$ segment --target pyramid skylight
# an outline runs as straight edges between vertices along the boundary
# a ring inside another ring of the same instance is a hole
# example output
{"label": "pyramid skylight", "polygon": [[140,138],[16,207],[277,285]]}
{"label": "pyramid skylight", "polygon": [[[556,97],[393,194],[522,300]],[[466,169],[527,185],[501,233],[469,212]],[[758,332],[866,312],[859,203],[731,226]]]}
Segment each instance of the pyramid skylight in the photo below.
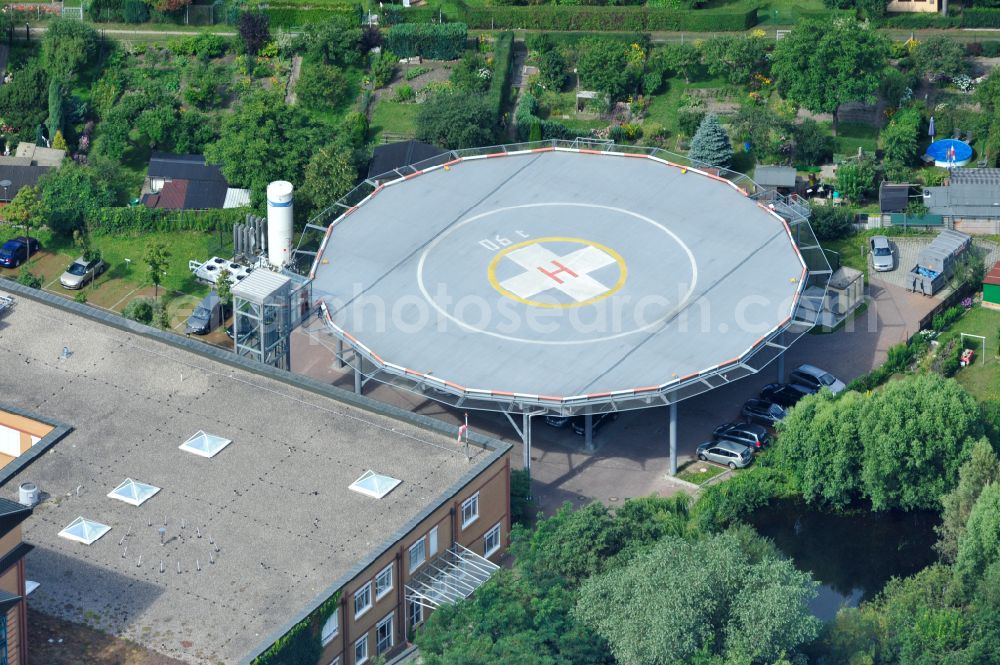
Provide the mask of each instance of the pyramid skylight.
{"label": "pyramid skylight", "polygon": [[393,490],[401,481],[392,477],[376,473],[372,470],[368,470],[349,486],[350,489],[360,493],[380,499]]}
{"label": "pyramid skylight", "polygon": [[159,487],[140,482],[128,478],[108,494],[108,497],[120,500],[135,506],[140,505],[160,491]]}
{"label": "pyramid skylight", "polygon": [[59,532],[58,536],[71,540],[83,543],[89,545],[99,539],[109,531],[111,527],[94,521],[88,520],[79,516],[76,520]]}
{"label": "pyramid skylight", "polygon": [[179,448],[197,455],[209,458],[213,457],[231,443],[231,440],[199,430],[198,432],[182,444]]}

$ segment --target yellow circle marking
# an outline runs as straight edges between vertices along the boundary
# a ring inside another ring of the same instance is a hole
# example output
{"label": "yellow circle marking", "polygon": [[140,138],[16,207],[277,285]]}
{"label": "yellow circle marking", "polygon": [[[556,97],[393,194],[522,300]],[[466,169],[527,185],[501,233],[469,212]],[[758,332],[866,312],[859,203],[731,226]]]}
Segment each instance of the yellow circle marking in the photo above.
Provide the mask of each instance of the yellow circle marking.
{"label": "yellow circle marking", "polygon": [[[511,245],[498,252],[491,261],[488,267],[488,280],[495,290],[505,297],[529,306],[552,309],[565,309],[574,308],[596,303],[613,295],[623,287],[627,277],[627,266],[623,257],[616,251],[604,245],[595,242],[573,237],[543,237],[531,239]],[[496,276],[496,268],[502,258],[509,253],[515,250],[530,245],[544,242],[563,242],[574,243],[594,247],[610,255],[618,263],[620,275],[616,283],[604,293],[584,301],[563,304],[559,303],[549,303],[523,298],[504,288],[500,284]]]}

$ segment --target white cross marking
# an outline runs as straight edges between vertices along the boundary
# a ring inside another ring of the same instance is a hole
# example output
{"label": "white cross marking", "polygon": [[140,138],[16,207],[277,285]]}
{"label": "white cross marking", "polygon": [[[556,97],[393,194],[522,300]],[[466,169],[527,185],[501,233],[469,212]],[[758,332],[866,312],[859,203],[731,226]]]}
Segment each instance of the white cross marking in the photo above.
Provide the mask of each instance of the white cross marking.
{"label": "white cross marking", "polygon": [[609,288],[587,274],[617,262],[614,258],[602,250],[590,245],[561,257],[537,243],[510,252],[505,256],[527,270],[525,272],[500,282],[501,287],[523,299],[529,299],[543,292],[554,288],[580,302],[588,300],[607,292]]}

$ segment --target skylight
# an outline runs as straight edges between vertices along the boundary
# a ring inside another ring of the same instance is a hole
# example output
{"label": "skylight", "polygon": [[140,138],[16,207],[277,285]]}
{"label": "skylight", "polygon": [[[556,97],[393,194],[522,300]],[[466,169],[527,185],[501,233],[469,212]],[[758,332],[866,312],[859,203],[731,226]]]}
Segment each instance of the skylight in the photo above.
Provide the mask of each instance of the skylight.
{"label": "skylight", "polygon": [[97,522],[85,519],[81,515],[69,525],[59,532],[58,536],[71,540],[83,543],[89,545],[99,539],[109,531],[112,527]]}
{"label": "skylight", "polygon": [[200,456],[209,458],[213,457],[231,443],[231,440],[199,430],[198,432],[181,445],[179,448],[186,451]]}
{"label": "skylight", "polygon": [[140,482],[128,478],[108,494],[108,497],[120,500],[135,506],[140,505],[160,491],[159,487]]}
{"label": "skylight", "polygon": [[378,499],[382,498],[400,484],[401,480],[384,475],[379,474],[371,470],[368,470],[349,486],[349,489]]}

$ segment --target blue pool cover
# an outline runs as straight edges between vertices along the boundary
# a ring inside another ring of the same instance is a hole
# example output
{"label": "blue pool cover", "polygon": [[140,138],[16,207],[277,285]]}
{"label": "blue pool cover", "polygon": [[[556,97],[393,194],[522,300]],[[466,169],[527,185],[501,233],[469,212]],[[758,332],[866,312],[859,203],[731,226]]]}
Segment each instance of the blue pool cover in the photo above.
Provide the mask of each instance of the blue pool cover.
{"label": "blue pool cover", "polygon": [[[957,164],[967,163],[972,155],[972,149],[970,145],[962,141],[955,139],[941,139],[930,144],[927,150],[927,155],[933,158],[935,162],[947,162],[952,161]],[[954,147],[954,157],[950,156],[949,151]]]}

